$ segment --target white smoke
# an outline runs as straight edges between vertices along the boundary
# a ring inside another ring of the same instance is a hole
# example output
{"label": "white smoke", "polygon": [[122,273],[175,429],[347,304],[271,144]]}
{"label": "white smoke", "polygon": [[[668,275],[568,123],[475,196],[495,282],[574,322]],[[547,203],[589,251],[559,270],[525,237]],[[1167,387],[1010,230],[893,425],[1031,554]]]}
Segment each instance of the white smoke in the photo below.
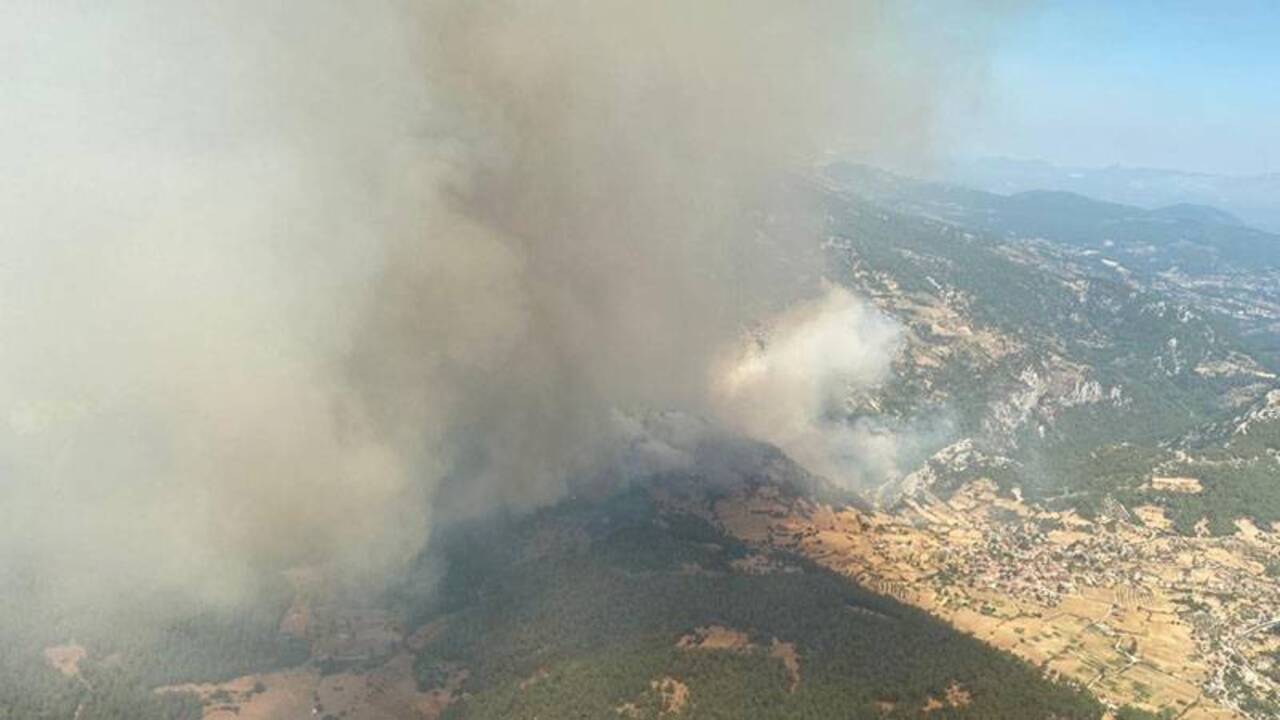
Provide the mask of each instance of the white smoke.
{"label": "white smoke", "polygon": [[822,297],[793,308],[772,319],[763,333],[723,366],[717,379],[718,415],[724,423],[749,436],[772,443],[810,470],[851,489],[888,479],[900,471],[902,452],[914,442],[913,433],[896,432],[883,424],[865,420],[848,421],[850,394],[873,390],[888,379],[903,342],[903,329],[898,323],[844,289],[831,286]]}
{"label": "white smoke", "polygon": [[870,383],[882,376],[898,335],[893,326],[841,293],[783,316],[773,348],[720,399],[707,382],[708,369],[753,317],[818,290],[803,247],[814,247],[813,222],[795,221],[756,243],[763,218],[811,218],[803,199],[776,192],[786,171],[836,144],[852,150],[919,148],[931,134],[931,100],[966,59],[877,1],[537,0],[479,3],[445,0],[154,2],[118,0],[99,3],[10,2],[0,28],[0,363],[0,571],[30,569],[53,591],[104,599],[120,588],[178,588],[202,598],[234,598],[256,575],[302,564],[323,564],[353,578],[383,578],[419,550],[436,518],[554,502],[570,475],[597,462],[615,409],[675,408],[706,416],[721,408],[736,427],[779,444],[821,469],[851,454],[884,453],[875,437],[815,431],[837,382]]}

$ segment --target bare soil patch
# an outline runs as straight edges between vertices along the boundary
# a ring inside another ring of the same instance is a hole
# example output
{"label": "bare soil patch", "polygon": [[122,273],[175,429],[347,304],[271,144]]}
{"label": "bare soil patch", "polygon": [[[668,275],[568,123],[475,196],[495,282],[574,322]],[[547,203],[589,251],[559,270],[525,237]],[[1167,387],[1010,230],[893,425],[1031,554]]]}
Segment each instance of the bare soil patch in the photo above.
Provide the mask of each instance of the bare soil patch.
{"label": "bare soil patch", "polygon": [[451,668],[442,686],[425,692],[418,692],[413,672],[413,656],[403,652],[371,672],[321,675],[312,668],[246,676],[222,683],[180,685],[161,688],[156,692],[183,692],[195,694],[204,705],[203,720],[274,720],[291,717],[320,717],[331,715],[350,720],[431,720],[438,717],[459,695],[467,674],[463,668]]}
{"label": "bare soil patch", "polygon": [[1156,476],[1151,478],[1151,486],[1153,490],[1190,494],[1197,494],[1203,491],[1203,487],[1201,483],[1198,479],[1190,477],[1168,477]]}
{"label": "bare soil patch", "polygon": [[681,637],[676,646],[682,649],[722,650],[744,650],[751,649],[752,645],[747,634],[736,630],[717,625],[696,628],[694,632]]}
{"label": "bare soil patch", "polygon": [[67,644],[49,647],[44,650],[44,656],[47,663],[53,668],[65,676],[71,677],[79,674],[79,664],[88,654],[86,648],[73,642]]}
{"label": "bare soil patch", "polygon": [[[750,642],[749,636],[741,631],[717,625],[695,628],[692,633],[682,636],[676,643],[677,647],[686,650],[704,650],[749,653],[760,650],[760,647]],[[772,637],[768,652],[769,657],[780,661],[787,671],[790,678],[788,692],[795,692],[801,680],[799,655],[794,644],[789,642],[784,642]]]}
{"label": "bare soil patch", "polygon": [[658,680],[651,681],[651,687],[661,696],[662,708],[662,714],[667,715],[681,714],[688,704],[689,690],[685,684],[674,678],[668,676]]}
{"label": "bare soil patch", "polygon": [[773,638],[770,650],[770,656],[780,660],[787,670],[790,677],[788,692],[794,693],[801,681],[799,657],[794,644],[781,642],[777,638]]}

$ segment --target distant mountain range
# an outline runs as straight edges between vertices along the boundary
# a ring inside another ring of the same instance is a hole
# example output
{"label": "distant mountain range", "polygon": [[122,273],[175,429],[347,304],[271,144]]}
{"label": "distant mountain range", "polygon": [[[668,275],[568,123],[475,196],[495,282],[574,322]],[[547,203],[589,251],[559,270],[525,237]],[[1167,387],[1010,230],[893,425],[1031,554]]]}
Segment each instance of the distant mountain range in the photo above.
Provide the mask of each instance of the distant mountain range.
{"label": "distant mountain range", "polygon": [[[1263,525],[1280,519],[1274,461],[1255,445],[1226,446],[1220,427],[1237,428],[1250,416],[1272,418],[1280,364],[1280,236],[1239,224],[1231,214],[1207,206],[1173,205],[1153,210],[1094,199],[1066,191],[1029,191],[1006,195],[906,177],[867,166],[836,163],[821,178],[829,194],[827,246],[832,275],[908,327],[908,344],[894,380],[865,402],[869,414],[909,417],[948,415],[952,420],[954,446],[931,459],[927,468],[879,497],[923,485],[941,493],[985,476],[1040,502],[1093,514],[1112,501],[1165,504],[1176,527],[1188,533],[1204,518],[1212,533],[1232,533],[1237,517],[1254,517]],[[1192,456],[1205,491],[1185,498],[1154,497],[1143,488],[1154,474],[1186,472]],[[1270,448],[1272,427],[1264,423],[1250,436]]]}
{"label": "distant mountain range", "polygon": [[1134,205],[1150,209],[1188,204],[1214,206],[1238,217],[1246,223],[1272,231],[1280,231],[1280,173],[1239,176],[1232,176],[1159,169],[1114,166],[1103,168],[1064,167],[1037,160],[1018,160],[1003,158],[985,158],[954,163],[943,171],[938,179],[1000,194],[1013,194],[1033,190],[1056,190],[1073,192],[1108,201]]}
{"label": "distant mountain range", "polygon": [[1005,238],[1042,238],[1074,247],[1112,252],[1131,269],[1155,273],[1166,272],[1212,273],[1280,269],[1280,235],[1246,225],[1236,214],[1216,207],[1183,202],[1151,208],[1088,197],[1077,192],[1052,188],[1036,188],[1008,194],[980,190],[948,183],[918,181],[862,165],[840,164],[829,169],[831,176],[866,197],[904,212],[956,224]]}

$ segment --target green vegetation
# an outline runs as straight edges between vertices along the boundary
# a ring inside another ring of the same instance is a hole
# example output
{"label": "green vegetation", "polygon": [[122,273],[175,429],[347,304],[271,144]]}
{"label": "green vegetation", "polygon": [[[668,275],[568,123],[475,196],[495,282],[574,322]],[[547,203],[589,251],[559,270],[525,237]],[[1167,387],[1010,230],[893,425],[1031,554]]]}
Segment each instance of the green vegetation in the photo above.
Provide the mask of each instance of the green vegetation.
{"label": "green vegetation", "polygon": [[[935,463],[942,494],[976,477],[989,477],[1006,491],[1018,486],[1028,498],[1095,517],[1114,504],[1162,503],[1179,532],[1190,533],[1204,517],[1211,533],[1231,533],[1239,516],[1264,524],[1280,520],[1280,422],[1257,423],[1243,436],[1232,431],[1241,413],[1222,399],[1253,381],[1196,372],[1197,365],[1252,351],[1265,364],[1280,363],[1280,337],[1247,332],[1230,320],[1172,300],[1152,278],[1174,264],[1188,273],[1256,262],[1262,236],[1200,212],[1141,212],[1067,195],[1034,193],[1008,198],[954,188],[920,186],[854,177],[867,199],[831,193],[823,199],[832,222],[826,251],[832,277],[870,295],[934,301],[944,289],[967,323],[1014,339],[1017,345],[995,360],[967,347],[935,369],[902,368],[885,390],[877,420],[906,425],[921,417],[946,417],[952,433],[939,433],[931,452],[955,437],[974,437],[984,458],[954,471]],[[637,717],[657,717],[666,701],[652,682],[671,676],[688,688],[687,718],[913,717],[956,682],[972,696],[969,705],[939,708],[933,717],[1099,717],[1102,708],[1079,689],[1048,682],[1033,668],[900,604],[796,558],[779,558],[804,572],[744,576],[731,566],[749,550],[695,514],[658,513],[647,494],[636,489],[599,502],[572,500],[528,518],[473,526],[451,533],[387,599],[414,626],[433,621],[439,628],[414,665],[422,687],[440,686],[458,664],[467,668],[466,699],[448,712],[452,718],[614,717],[624,705]],[[48,719],[195,720],[200,710],[193,697],[155,694],[154,687],[190,681],[213,681],[305,663],[308,648],[275,632],[288,594],[278,587],[241,608],[217,612],[163,598],[138,597],[124,615],[105,617],[88,608],[31,600],[35,577],[0,577],[0,720]],[[1067,368],[1121,394],[1119,399],[1032,409],[1012,431],[991,422],[994,407],[1026,388],[1025,375],[1044,379]],[[675,642],[694,628],[716,623],[749,633],[754,650],[684,651]],[[78,676],[66,677],[47,666],[43,649],[73,640],[88,648]],[[834,504],[858,504],[858,499],[797,473],[781,487]],[[1155,470],[1200,479],[1200,494],[1158,493],[1143,488]],[[802,669],[794,693],[786,666],[767,652],[773,639],[794,644]],[[774,448],[743,448],[760,468],[787,466]],[[1130,706],[1116,712],[1118,720],[1160,718]],[[911,331],[936,340],[935,328],[921,321]],[[1102,261],[1104,252],[1122,261],[1128,273]],[[1277,710],[1258,699],[1257,713]]]}
{"label": "green vegetation", "polygon": [[1225,674],[1225,683],[1240,699],[1240,708],[1251,717],[1275,717],[1280,715],[1280,699],[1273,697],[1259,697],[1234,669],[1229,669]]}
{"label": "green vegetation", "polygon": [[[990,328],[1019,342],[1019,348],[992,363],[958,352],[937,369],[906,368],[886,391],[885,412],[898,417],[946,415],[954,419],[953,437],[975,437],[980,449],[1011,462],[971,465],[954,471],[935,466],[940,480],[935,490],[944,494],[977,476],[990,477],[1005,490],[1020,486],[1026,498],[1093,516],[1109,497],[1124,503],[1166,504],[1177,529],[1189,533],[1201,517],[1209,517],[1211,533],[1234,532],[1234,519],[1247,516],[1262,524],[1280,520],[1280,466],[1271,454],[1280,446],[1280,422],[1205,449],[1192,475],[1205,483],[1203,494],[1156,494],[1138,490],[1185,439],[1229,423],[1236,412],[1222,398],[1257,379],[1194,372],[1199,365],[1248,351],[1240,329],[1229,319],[1176,302],[1153,284],[1137,281],[1068,246],[1112,240],[1139,243],[1155,242],[1147,233],[1172,232],[1183,226],[1164,217],[1131,222],[1134,210],[1075,197],[1029,195],[1015,200],[957,188],[924,185],[863,168],[842,168],[834,173],[856,193],[828,197],[833,241],[827,245],[831,270],[839,280],[869,295],[938,299],[942,288],[961,300],[964,318],[976,328]],[[1065,365],[1087,374],[1105,394],[1118,387],[1118,398],[1055,406],[1050,412],[1033,405],[1027,420],[1010,432],[990,424],[994,407],[1026,389],[1026,372],[1043,380]],[[1235,258],[1236,240],[1254,231],[1214,225],[1195,239],[1221,249],[1220,258]],[[922,325],[911,329],[926,338],[932,330]]]}
{"label": "green vegetation", "polygon": [[[200,717],[200,705],[192,696],[153,693],[154,687],[193,681],[219,681],[250,673],[300,664],[308,658],[306,644],[279,636],[276,627],[285,607],[283,589],[237,608],[215,612],[169,599],[139,597],[122,613],[104,617],[96,608],[35,601],[18,590],[32,583],[14,582],[0,588],[0,712],[0,720],[71,719],[79,709],[79,720],[194,720]],[[44,649],[74,640],[88,651],[78,665],[79,675],[66,677],[51,667],[44,657]]]}
{"label": "green vegetation", "polygon": [[1172,720],[1175,716],[1174,712],[1169,710],[1164,710],[1158,713],[1154,713],[1131,706],[1125,706],[1116,710],[1114,714],[1116,720]]}
{"label": "green vegetation", "polygon": [[[552,511],[500,531],[488,528],[462,534],[446,552],[450,569],[443,584],[465,584],[467,601],[422,616],[441,625],[416,662],[423,687],[440,683],[440,668],[461,665],[469,669],[465,701],[450,709],[451,718],[612,717],[618,707],[632,702],[638,717],[656,717],[663,701],[650,683],[670,676],[688,687],[687,718],[886,717],[877,702],[893,703],[889,717],[915,717],[930,698],[943,698],[953,681],[971,693],[971,705],[948,709],[949,717],[1002,718],[1045,717],[1098,717],[1100,706],[1083,692],[1047,681],[1033,667],[946,627],[922,612],[870,592],[795,557],[786,561],[804,571],[753,576],[729,572],[727,561],[745,549],[698,516],[659,514],[643,491],[633,490],[595,507],[583,505]],[[692,651],[675,647],[680,637],[700,626],[719,625],[747,632],[755,649],[746,651]],[[800,683],[793,693],[785,666],[767,653],[773,639],[794,644],[800,660]],[[585,532],[584,541],[562,545],[559,552],[531,552],[532,539],[550,534],[549,529]]]}
{"label": "green vegetation", "polygon": [[1152,210],[1094,199],[1071,192],[1036,190],[1004,195],[943,184],[915,181],[862,165],[838,164],[827,169],[830,176],[856,192],[902,212],[938,218],[1001,238],[1046,238],[1066,246],[1108,250],[1139,271],[1157,272],[1172,267],[1193,273],[1258,270],[1280,267],[1280,236],[1243,225],[1229,214],[1206,206],[1178,205]]}
{"label": "green vegetation", "polygon": [[1160,498],[1170,509],[1170,516],[1179,532],[1190,532],[1201,518],[1209,519],[1209,533],[1216,535],[1226,535],[1237,531],[1233,521],[1238,518],[1248,518],[1264,526],[1280,519],[1280,464],[1269,458],[1251,458],[1237,461],[1222,460],[1222,464],[1197,464],[1191,467],[1183,466],[1177,470],[1200,479],[1204,487],[1203,492],[1195,494],[1178,494]]}

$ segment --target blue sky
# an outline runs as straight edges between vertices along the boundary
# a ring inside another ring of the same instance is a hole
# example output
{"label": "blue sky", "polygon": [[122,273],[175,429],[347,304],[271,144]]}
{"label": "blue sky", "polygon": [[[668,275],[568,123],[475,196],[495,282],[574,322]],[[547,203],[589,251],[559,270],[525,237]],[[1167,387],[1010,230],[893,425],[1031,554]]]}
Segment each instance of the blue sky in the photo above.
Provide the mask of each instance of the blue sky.
{"label": "blue sky", "polygon": [[1094,166],[1118,164],[1230,173],[1280,172],[1280,0],[1226,0],[1221,2],[1178,0],[1060,0],[1030,5],[999,31],[986,85],[974,114],[959,120],[950,130],[957,153],[1046,159],[1059,164]]}

